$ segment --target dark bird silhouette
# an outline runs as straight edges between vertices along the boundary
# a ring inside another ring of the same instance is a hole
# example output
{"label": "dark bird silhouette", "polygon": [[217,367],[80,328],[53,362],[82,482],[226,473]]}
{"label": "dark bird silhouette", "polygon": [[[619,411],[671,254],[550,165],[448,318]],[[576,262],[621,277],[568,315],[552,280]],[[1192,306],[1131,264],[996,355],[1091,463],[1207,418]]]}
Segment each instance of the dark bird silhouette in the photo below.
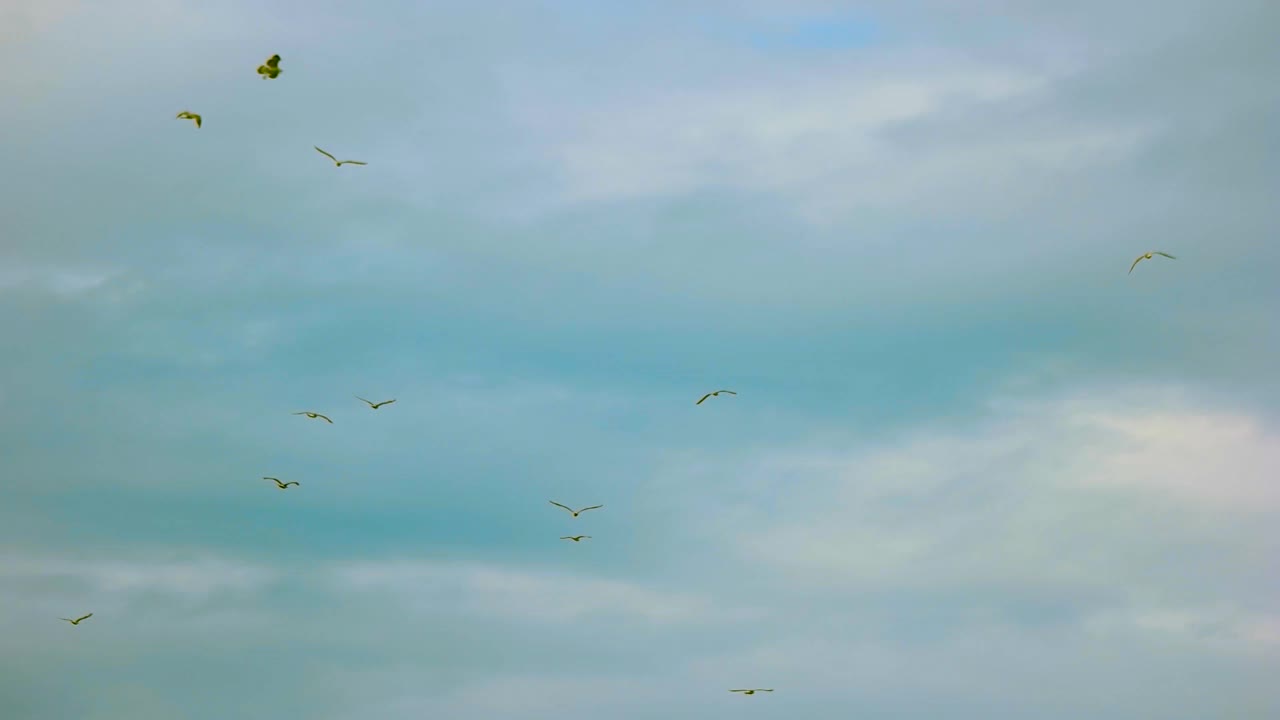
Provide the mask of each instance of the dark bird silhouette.
{"label": "dark bird silhouette", "polygon": [[1130,275],[1139,262],[1143,260],[1152,259],[1154,255],[1160,255],[1172,259],[1176,259],[1175,256],[1159,251],[1152,251],[1139,256],[1133,263],[1129,271]]}
{"label": "dark bird silhouette", "polygon": [[296,481],[284,482],[277,478],[264,476],[263,479],[270,480],[276,483],[277,487],[282,490],[287,489],[291,485],[300,486],[300,483]]}
{"label": "dark bird silhouette", "polygon": [[193,120],[197,128],[200,128],[202,124],[202,119],[200,115],[184,110],[177,115],[175,119],[188,119]]}
{"label": "dark bird silhouette", "polygon": [[734,689],[729,692],[739,692],[745,695],[752,695],[758,692],[773,692],[773,689],[768,689],[758,688],[756,689]]}
{"label": "dark bird silhouette", "polygon": [[60,619],[68,622],[72,625],[78,625],[82,621],[90,617],[92,617],[93,613],[90,613],[75,619],[65,618],[60,618]]}
{"label": "dark bird silhouette", "polygon": [[277,53],[270,57],[261,65],[257,68],[257,72],[263,79],[276,78],[282,71],[279,67],[281,58]]}
{"label": "dark bird silhouette", "polygon": [[604,505],[599,505],[582,508],[576,511],[566,506],[554,501],[548,501],[554,505],[560,507],[571,513],[573,517],[578,517],[580,513],[584,512],[591,509],[602,508]]}
{"label": "dark bird silhouette", "polygon": [[708,398],[720,395],[722,393],[733,395],[737,394],[736,392],[728,390],[720,390],[708,393],[700,398],[694,405],[699,405],[703,403]]}
{"label": "dark bird silhouette", "polygon": [[368,404],[371,408],[375,410],[381,407],[381,406],[390,404],[396,402],[395,398],[390,400],[380,402],[376,404],[366,399],[362,398],[358,396],[354,396],[358,399]]}
{"label": "dark bird silhouette", "polygon": [[315,146],[313,146],[316,150],[330,159],[334,162],[336,167],[340,167],[344,164],[363,165],[367,165],[368,163],[359,161],[349,160],[344,160],[340,161],[331,154]]}
{"label": "dark bird silhouette", "polygon": [[308,411],[292,413],[294,415],[305,415],[311,419],[322,419],[331,424],[332,424],[332,420],[325,415]]}
{"label": "dark bird silhouette", "polygon": [[575,542],[579,542],[583,539],[589,539],[593,536],[578,535],[580,536],[564,536],[559,539],[566,540],[571,540]]}

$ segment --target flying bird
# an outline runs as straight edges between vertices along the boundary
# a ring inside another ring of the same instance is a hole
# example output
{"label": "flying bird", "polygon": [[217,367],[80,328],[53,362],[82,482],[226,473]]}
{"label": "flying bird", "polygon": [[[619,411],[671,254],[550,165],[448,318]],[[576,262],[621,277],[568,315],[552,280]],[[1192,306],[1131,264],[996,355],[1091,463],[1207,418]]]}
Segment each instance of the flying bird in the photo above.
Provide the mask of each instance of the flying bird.
{"label": "flying bird", "polygon": [[283,490],[287,489],[291,485],[295,485],[300,486],[300,483],[296,481],[284,482],[277,478],[264,476],[263,479],[270,480],[274,481],[279,489]]}
{"label": "flying bird", "polygon": [[394,399],[383,401],[378,403],[374,403],[366,399],[362,398],[358,396],[354,396],[358,399],[368,404],[371,408],[375,410],[384,405],[391,404],[397,401]]}
{"label": "flying bird", "polygon": [[700,398],[694,405],[699,405],[707,399],[711,397],[720,395],[721,393],[725,393],[733,395],[737,394],[736,392],[728,390],[720,390],[708,393]]}
{"label": "flying bird", "polygon": [[72,625],[78,625],[82,621],[90,617],[92,617],[93,613],[89,613],[76,619],[64,618],[60,618],[60,619],[68,622]]}
{"label": "flying bird", "polygon": [[368,163],[359,161],[349,160],[345,160],[339,161],[331,154],[315,146],[313,146],[316,150],[330,159],[335,163],[335,166],[340,167],[344,164],[363,165],[367,165]]}
{"label": "flying bird", "polygon": [[257,72],[263,79],[276,78],[282,71],[279,67],[281,58],[277,53],[270,57],[261,65],[257,68]]}
{"label": "flying bird", "polygon": [[1159,251],[1152,251],[1139,256],[1133,263],[1129,271],[1130,275],[1139,262],[1143,260],[1152,259],[1154,255],[1160,255],[1172,259],[1176,259],[1175,256]]}
{"label": "flying bird", "polygon": [[332,424],[332,420],[326,416],[318,413],[307,411],[300,412],[292,413],[294,415],[305,415],[311,419],[322,419],[331,424]]}
{"label": "flying bird", "polygon": [[752,695],[758,692],[773,692],[773,689],[768,689],[758,688],[756,689],[734,689],[729,692],[740,692],[746,695]]}
{"label": "flying bird", "polygon": [[566,540],[571,540],[575,542],[579,542],[583,539],[589,539],[593,536],[578,535],[580,536],[564,536],[559,539]]}
{"label": "flying bird", "polygon": [[554,505],[560,507],[571,513],[573,517],[578,517],[580,513],[584,512],[591,509],[601,508],[604,505],[600,505],[585,507],[576,511],[566,506],[554,501],[548,501]]}
{"label": "flying bird", "polygon": [[175,119],[188,119],[193,120],[197,128],[200,128],[202,124],[202,119],[200,115],[184,110],[177,115]]}

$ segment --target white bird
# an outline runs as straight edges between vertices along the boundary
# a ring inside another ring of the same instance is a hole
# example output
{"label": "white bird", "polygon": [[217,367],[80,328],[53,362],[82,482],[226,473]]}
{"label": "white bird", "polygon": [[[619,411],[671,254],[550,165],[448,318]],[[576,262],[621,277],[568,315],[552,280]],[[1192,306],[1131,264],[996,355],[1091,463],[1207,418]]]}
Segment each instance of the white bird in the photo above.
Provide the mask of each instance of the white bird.
{"label": "white bird", "polygon": [[340,161],[331,154],[315,146],[313,146],[316,150],[330,159],[335,163],[335,166],[340,167],[344,164],[363,165],[368,165],[364,162],[351,160],[344,160]]}
{"label": "white bird", "polygon": [[580,513],[584,512],[591,509],[602,508],[604,505],[599,505],[582,508],[576,511],[566,506],[554,501],[548,501],[554,505],[560,507],[571,513],[573,517],[578,517]]}
{"label": "white bird", "polygon": [[729,390],[720,390],[708,393],[700,398],[694,405],[699,405],[707,399],[711,397],[717,396],[723,393],[732,395],[736,395],[737,393],[733,391]]}
{"label": "white bird", "polygon": [[1154,255],[1160,255],[1172,259],[1176,259],[1175,256],[1159,251],[1152,251],[1139,256],[1133,263],[1129,271],[1130,275],[1139,262],[1143,260],[1152,259]]}

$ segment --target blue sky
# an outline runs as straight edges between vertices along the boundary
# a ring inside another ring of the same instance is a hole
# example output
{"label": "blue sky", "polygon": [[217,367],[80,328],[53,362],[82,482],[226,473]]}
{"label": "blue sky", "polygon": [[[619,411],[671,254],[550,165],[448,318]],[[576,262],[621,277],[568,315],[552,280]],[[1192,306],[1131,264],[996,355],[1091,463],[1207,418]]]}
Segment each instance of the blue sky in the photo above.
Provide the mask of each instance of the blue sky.
{"label": "blue sky", "polygon": [[[678,2],[340,3],[17,0],[5,4],[0,52],[0,218],[0,619],[0,714],[15,720],[365,719],[1022,718],[1271,718],[1280,716],[1280,581],[1274,570],[1280,539],[1279,212],[1280,98],[1275,3],[1243,0],[1207,11],[1189,0],[1113,3],[773,0]],[[264,83],[252,71],[270,53],[282,55],[282,76]],[[1150,249],[1177,255],[1126,272],[1133,257]],[[548,502],[606,506],[574,520]],[[370,165],[334,168],[312,145]],[[205,116],[201,130],[173,116],[186,108]],[[725,692],[746,685],[777,689],[752,698]],[[740,392],[693,405],[702,393],[720,387]],[[352,395],[397,403],[371,412]],[[302,481],[280,493],[262,475]],[[56,618],[95,612],[75,629]],[[323,411],[333,426],[290,414]]]}

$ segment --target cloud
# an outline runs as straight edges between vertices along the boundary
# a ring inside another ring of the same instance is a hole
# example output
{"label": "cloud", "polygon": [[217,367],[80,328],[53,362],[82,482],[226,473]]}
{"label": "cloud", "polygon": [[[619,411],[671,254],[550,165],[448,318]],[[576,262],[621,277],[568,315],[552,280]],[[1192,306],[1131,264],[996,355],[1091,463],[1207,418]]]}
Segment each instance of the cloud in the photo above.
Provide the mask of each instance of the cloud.
{"label": "cloud", "polygon": [[357,590],[390,592],[408,602],[411,607],[426,609],[441,607],[441,600],[447,598],[457,607],[508,618],[522,618],[539,622],[568,623],[609,619],[663,624],[739,620],[759,617],[758,611],[720,607],[710,599],[697,593],[653,589],[633,582],[580,576],[554,570],[538,572],[502,567],[406,562],[355,563],[335,570],[335,580],[341,585]]}

